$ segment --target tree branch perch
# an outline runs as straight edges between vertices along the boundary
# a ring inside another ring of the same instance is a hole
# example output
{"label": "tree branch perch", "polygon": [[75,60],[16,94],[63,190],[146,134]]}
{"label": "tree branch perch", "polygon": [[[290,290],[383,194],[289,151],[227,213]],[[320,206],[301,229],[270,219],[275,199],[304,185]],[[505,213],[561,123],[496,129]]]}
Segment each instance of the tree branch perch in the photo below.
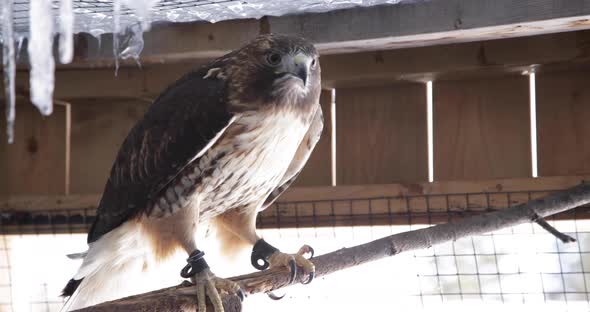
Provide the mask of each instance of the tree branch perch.
{"label": "tree branch perch", "polygon": [[[584,182],[579,185],[558,193],[520,205],[448,223],[389,236],[356,246],[342,249],[316,257],[312,260],[316,267],[316,277],[324,276],[334,272],[408,251],[428,248],[434,245],[456,240],[464,237],[486,233],[528,222],[537,222],[543,218],[590,203],[590,184]],[[195,311],[197,307],[196,300],[196,290],[191,286],[182,285],[174,287],[167,288],[148,293],[104,303],[79,310],[83,312],[126,311],[132,312],[147,311]],[[289,286],[289,273],[279,269],[271,269],[231,278],[242,286],[246,294],[264,293]],[[241,311],[241,304],[237,296],[222,295],[226,312]],[[560,235],[564,235],[553,228],[542,226],[561,240]],[[295,280],[298,284],[307,278],[299,273]],[[209,311],[213,311],[209,305]],[[540,222],[547,225],[545,221]]]}

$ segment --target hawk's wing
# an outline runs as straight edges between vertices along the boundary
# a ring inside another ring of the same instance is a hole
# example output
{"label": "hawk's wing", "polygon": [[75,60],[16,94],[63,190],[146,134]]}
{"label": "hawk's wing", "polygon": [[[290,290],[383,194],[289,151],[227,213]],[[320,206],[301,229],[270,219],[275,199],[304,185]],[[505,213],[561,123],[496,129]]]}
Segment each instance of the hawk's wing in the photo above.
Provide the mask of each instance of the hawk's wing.
{"label": "hawk's wing", "polygon": [[146,209],[149,202],[161,190],[187,165],[202,155],[224,131],[234,119],[228,105],[226,81],[219,79],[204,79],[208,68],[203,68],[188,74],[169,87],[156,99],[142,119],[131,130],[120,149],[112,169],[97,211],[97,215],[88,235],[88,244],[95,241],[130,218]]}
{"label": "hawk's wing", "polygon": [[323,130],[324,123],[322,110],[320,105],[317,105],[317,108],[311,124],[305,136],[299,146],[292,161],[289,166],[278,187],[275,188],[269,195],[262,206],[263,210],[267,208],[293,183],[303,168],[320,137]]}

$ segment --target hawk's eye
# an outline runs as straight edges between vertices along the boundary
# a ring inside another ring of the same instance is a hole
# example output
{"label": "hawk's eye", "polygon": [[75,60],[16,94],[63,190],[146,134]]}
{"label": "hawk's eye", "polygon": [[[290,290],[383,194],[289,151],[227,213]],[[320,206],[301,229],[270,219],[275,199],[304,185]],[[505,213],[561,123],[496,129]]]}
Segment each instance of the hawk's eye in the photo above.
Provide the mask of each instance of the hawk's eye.
{"label": "hawk's eye", "polygon": [[267,53],[266,59],[267,63],[272,66],[276,66],[282,63],[282,58],[280,54],[275,52],[273,52],[268,54]]}

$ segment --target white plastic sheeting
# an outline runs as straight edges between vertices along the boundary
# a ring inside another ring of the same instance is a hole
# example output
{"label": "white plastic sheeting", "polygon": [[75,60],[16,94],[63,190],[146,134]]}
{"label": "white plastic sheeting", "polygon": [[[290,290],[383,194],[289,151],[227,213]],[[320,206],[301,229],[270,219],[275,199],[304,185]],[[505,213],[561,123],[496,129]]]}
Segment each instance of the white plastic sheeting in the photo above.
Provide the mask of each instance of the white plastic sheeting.
{"label": "white plastic sheeting", "polygon": [[[238,0],[98,0],[73,0],[73,11],[75,15],[74,32],[86,32],[96,36],[105,33],[113,33],[115,25],[114,20],[116,16],[114,6],[118,1],[121,5],[119,20],[120,19],[121,30],[133,23],[141,22],[145,31],[149,28],[149,22],[189,22],[200,21],[217,22],[230,19],[259,18],[263,16],[277,16],[307,12],[322,12],[359,6],[371,6],[383,4],[397,4],[401,2],[414,2],[418,0]],[[15,29],[17,33],[27,34],[29,20],[28,11],[31,0],[15,0]],[[59,15],[59,0],[53,0],[54,17]]]}

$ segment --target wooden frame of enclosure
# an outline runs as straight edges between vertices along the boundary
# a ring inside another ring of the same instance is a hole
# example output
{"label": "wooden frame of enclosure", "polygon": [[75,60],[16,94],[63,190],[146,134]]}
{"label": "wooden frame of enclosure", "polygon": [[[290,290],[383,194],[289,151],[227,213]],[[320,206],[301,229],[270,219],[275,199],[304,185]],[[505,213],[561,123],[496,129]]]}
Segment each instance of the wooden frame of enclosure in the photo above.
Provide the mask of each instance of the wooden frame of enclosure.
{"label": "wooden frame of enclosure", "polygon": [[[56,75],[56,106],[51,116],[43,119],[22,96],[17,103],[16,142],[7,146],[3,130],[0,136],[0,211],[40,211],[95,207],[118,148],[127,132],[161,90],[187,70],[239,45],[259,33],[274,32],[303,34],[316,42],[323,55],[321,59],[324,90],[320,100],[326,116],[326,127],[322,138],[297,182],[280,200],[287,208],[270,210],[264,215],[267,227],[337,225],[341,216],[358,216],[341,224],[391,224],[393,214],[430,212],[428,206],[437,207],[431,200],[446,201],[439,217],[451,211],[474,212],[513,205],[554,190],[570,187],[590,175],[590,89],[587,85],[590,68],[590,29],[590,1],[580,0],[548,1],[446,0],[256,20],[231,21],[215,24],[188,24],[157,27],[147,35],[142,68],[125,63],[114,78],[108,36],[99,49],[91,36],[79,35],[76,39],[76,61],[72,65],[58,67]],[[529,74],[536,74],[536,110],[538,178],[532,178],[530,88]],[[432,81],[434,183],[428,183],[427,81]],[[26,96],[28,77],[24,67],[18,71],[17,90]],[[390,202],[411,200],[414,196],[426,198],[424,203],[408,207]],[[361,204],[338,208],[338,200],[364,200]],[[437,222],[430,214],[415,222]],[[297,204],[299,208],[290,210],[288,204]],[[298,220],[289,221],[295,210]],[[278,215],[284,219],[273,223]]]}

